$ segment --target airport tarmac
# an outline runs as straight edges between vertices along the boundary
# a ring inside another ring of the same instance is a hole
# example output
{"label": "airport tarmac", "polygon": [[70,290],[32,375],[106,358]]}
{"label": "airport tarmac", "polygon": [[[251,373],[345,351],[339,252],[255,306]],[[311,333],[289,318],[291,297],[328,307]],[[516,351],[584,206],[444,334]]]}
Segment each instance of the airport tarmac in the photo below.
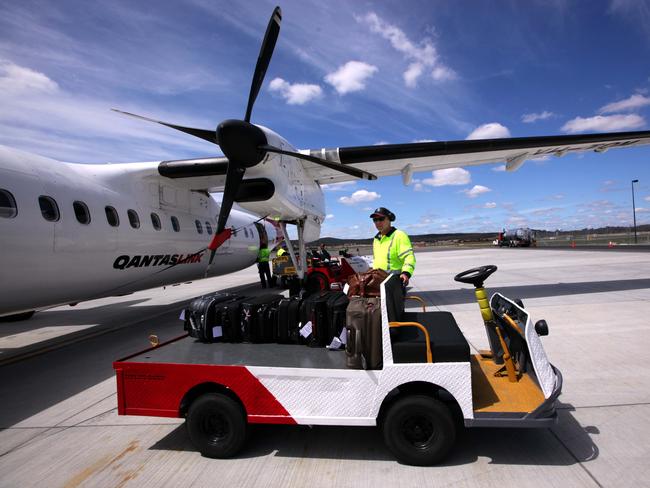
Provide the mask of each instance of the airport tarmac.
{"label": "airport tarmac", "polygon": [[572,486],[650,486],[650,252],[488,248],[420,253],[411,292],[420,296],[434,309],[451,311],[470,342],[480,349],[488,346],[472,287],[453,282],[454,274],[483,264],[495,264],[500,268],[486,283],[487,290],[522,299],[534,320],[546,318],[551,334],[542,339],[549,357],[564,376],[558,423],[552,430],[474,429],[461,431],[450,457],[441,465],[426,468],[401,465],[391,457],[376,428],[280,426],[256,426],[244,451],[233,460],[206,459],[193,449],[181,420],[146,417],[118,417],[112,361],[147,347],[150,333],[164,340],[183,333],[178,311],[193,297],[214,290],[238,287],[246,292],[256,289],[257,273],[253,267],[233,275],[106,299],[47,310],[22,323],[0,323],[0,487],[157,486],[299,487],[436,486]]}

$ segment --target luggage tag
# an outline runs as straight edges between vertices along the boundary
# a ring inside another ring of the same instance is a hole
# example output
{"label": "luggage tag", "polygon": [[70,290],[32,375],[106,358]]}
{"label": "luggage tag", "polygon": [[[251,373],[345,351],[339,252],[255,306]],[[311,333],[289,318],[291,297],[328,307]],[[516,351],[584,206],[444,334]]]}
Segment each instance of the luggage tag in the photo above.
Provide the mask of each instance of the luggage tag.
{"label": "luggage tag", "polygon": [[214,326],[212,329],[212,335],[214,339],[218,338],[223,336],[223,333],[222,326]]}
{"label": "luggage tag", "polygon": [[344,286],[342,291],[347,295],[348,291],[350,287],[348,283],[347,282]]}
{"label": "luggage tag", "polygon": [[305,339],[309,337],[312,333],[312,323],[313,322],[309,321],[300,329],[300,335]]}
{"label": "luggage tag", "polygon": [[339,350],[343,344],[339,338],[338,337],[334,337],[329,345],[326,346],[327,349],[332,350]]}
{"label": "luggage tag", "polygon": [[179,317],[180,320],[185,320],[185,310],[184,308],[181,312],[180,316]]}
{"label": "luggage tag", "polygon": [[347,329],[345,326],[342,330],[340,335],[338,339],[339,339],[342,345],[347,345]]}

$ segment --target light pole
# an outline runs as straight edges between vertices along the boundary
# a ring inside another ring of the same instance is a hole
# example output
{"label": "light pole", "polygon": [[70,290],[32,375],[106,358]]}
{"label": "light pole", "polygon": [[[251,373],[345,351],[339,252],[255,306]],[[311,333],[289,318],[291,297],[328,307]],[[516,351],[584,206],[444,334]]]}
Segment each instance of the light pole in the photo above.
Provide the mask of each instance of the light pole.
{"label": "light pole", "polygon": [[636,218],[635,206],[634,189],[634,183],[638,183],[639,179],[633,179],[631,183],[632,193],[633,213],[634,236],[634,243],[637,244],[637,237]]}

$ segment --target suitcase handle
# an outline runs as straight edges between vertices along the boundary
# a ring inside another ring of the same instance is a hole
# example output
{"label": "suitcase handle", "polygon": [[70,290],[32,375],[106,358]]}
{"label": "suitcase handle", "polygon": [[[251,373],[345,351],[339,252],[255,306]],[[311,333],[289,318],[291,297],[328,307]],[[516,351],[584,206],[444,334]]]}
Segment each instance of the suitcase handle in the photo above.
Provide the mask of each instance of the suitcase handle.
{"label": "suitcase handle", "polygon": [[[354,329],[354,350],[349,352],[347,346],[345,350],[347,356],[350,357],[354,356],[361,353],[358,352],[359,344],[361,344],[361,330],[359,329]],[[348,336],[347,340],[350,341],[350,336]],[[349,327],[348,329],[347,328],[348,332],[350,331]]]}

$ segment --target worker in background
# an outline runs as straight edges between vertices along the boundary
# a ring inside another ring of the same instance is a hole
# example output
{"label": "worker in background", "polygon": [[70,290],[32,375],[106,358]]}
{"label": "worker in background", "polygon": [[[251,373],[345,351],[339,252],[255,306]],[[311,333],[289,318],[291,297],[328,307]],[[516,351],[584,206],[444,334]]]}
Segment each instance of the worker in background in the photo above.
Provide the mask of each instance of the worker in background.
{"label": "worker in background", "polygon": [[285,255],[287,252],[287,248],[286,243],[283,242],[280,249],[278,250],[276,254],[278,258],[279,257]]}
{"label": "worker in background", "polygon": [[395,215],[389,210],[383,207],[379,207],[370,215],[378,232],[373,239],[373,267],[376,269],[383,269],[389,273],[399,274],[401,280],[404,288],[408,285],[409,281],[413,274],[416,262],[414,252],[411,244],[410,239],[406,233],[393,227],[392,222],[396,219]]}
{"label": "worker in background", "polygon": [[274,285],[271,275],[269,261],[270,255],[270,251],[266,242],[263,242],[260,247],[257,259],[257,263],[258,271],[262,288],[267,288],[267,282],[269,287],[273,287]]}
{"label": "worker in background", "polygon": [[332,258],[331,257],[330,253],[326,250],[325,245],[324,243],[320,243],[319,249],[320,259],[324,261],[328,261]]}

